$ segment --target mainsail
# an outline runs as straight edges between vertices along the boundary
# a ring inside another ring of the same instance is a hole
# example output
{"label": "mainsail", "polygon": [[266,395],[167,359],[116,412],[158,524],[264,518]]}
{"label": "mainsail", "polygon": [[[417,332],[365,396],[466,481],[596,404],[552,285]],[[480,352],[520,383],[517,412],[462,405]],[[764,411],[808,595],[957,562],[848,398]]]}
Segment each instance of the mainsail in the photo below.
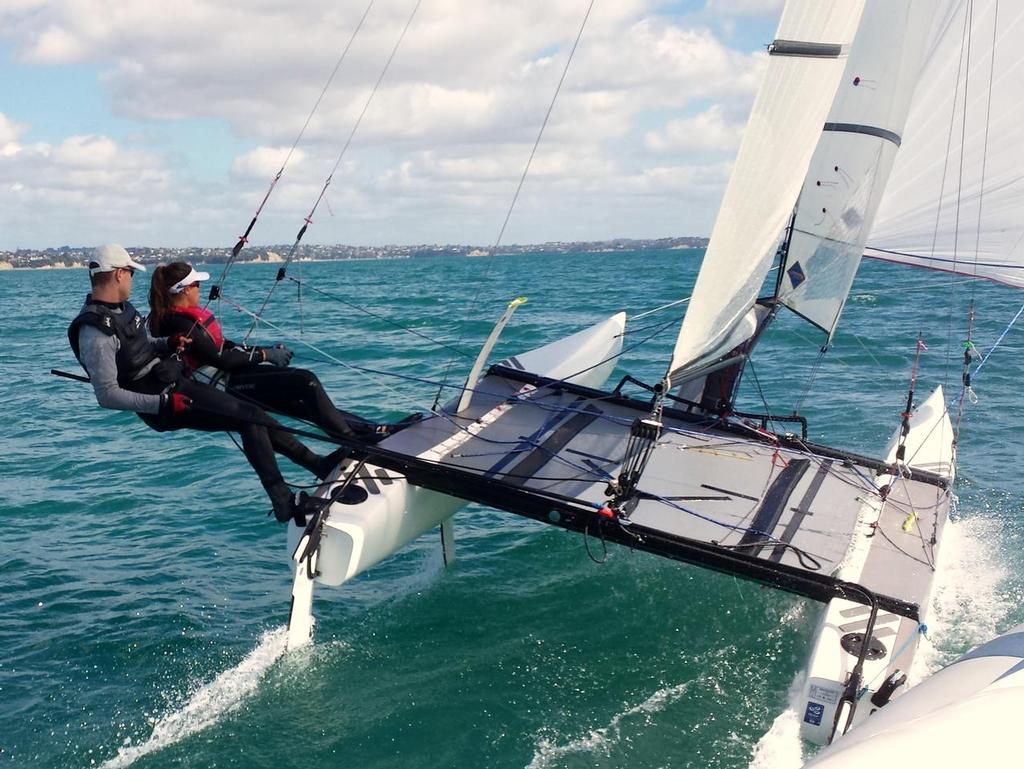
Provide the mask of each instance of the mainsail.
{"label": "mainsail", "polygon": [[947,18],[928,56],[905,130],[914,140],[898,156],[865,255],[923,267],[966,274],[1024,287],[1024,178],[1021,168],[1019,135],[1024,122],[1024,54],[1014,44],[1024,36],[1024,6],[992,0],[973,0],[970,10],[965,3]]}
{"label": "mainsail", "polygon": [[918,80],[930,26],[935,15],[935,4],[905,0],[867,2],[843,77],[802,188],[783,271],[778,280],[778,299],[786,306],[832,335],[861,259],[861,255],[902,138],[914,88]]}
{"label": "mainsail", "polygon": [[770,59],[764,81],[756,99],[712,235],[673,354],[669,373],[692,369],[713,361],[753,335],[754,322],[745,323],[772,261],[780,235],[790,217],[813,154],[816,142],[833,100],[863,10],[864,0],[790,0],[784,10],[775,40],[769,48]]}

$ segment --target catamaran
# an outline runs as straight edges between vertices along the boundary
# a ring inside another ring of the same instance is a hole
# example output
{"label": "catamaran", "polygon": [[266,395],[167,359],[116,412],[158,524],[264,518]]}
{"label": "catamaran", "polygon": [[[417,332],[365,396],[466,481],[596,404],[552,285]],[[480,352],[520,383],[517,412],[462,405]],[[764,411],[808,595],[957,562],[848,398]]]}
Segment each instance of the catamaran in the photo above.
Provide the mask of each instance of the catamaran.
{"label": "catamaran", "polygon": [[[288,525],[289,550],[295,570],[288,638],[292,649],[310,642],[314,586],[339,586],[436,527],[447,562],[454,557],[453,515],[468,502],[477,502],[582,534],[594,547],[613,543],[741,577],[822,602],[824,607],[809,657],[799,713],[804,738],[823,745],[903,693],[926,616],[942,534],[953,503],[957,413],[964,396],[949,403],[941,386],[919,399],[912,376],[904,412],[889,445],[874,458],[812,442],[801,416],[741,412],[735,402],[741,376],[756,344],[780,312],[791,310],[820,331],[825,348],[832,338],[863,254],[1020,285],[1018,249],[1003,224],[1020,180],[1004,167],[985,177],[989,120],[968,122],[1007,92],[993,77],[992,53],[970,57],[971,36],[1006,28],[1024,31],[1024,12],[996,21],[997,0],[788,0],[769,51],[767,67],[671,359],[662,380],[647,384],[627,375],[606,388],[621,353],[626,317],[621,313],[559,341],[488,364],[495,343],[519,302],[511,303],[479,353],[459,396],[376,446],[351,445],[352,453],[318,489],[319,509],[303,524]],[[971,355],[968,345],[963,390],[969,394]],[[966,245],[963,232],[977,228],[977,242]],[[877,218],[873,247],[865,245]]]}

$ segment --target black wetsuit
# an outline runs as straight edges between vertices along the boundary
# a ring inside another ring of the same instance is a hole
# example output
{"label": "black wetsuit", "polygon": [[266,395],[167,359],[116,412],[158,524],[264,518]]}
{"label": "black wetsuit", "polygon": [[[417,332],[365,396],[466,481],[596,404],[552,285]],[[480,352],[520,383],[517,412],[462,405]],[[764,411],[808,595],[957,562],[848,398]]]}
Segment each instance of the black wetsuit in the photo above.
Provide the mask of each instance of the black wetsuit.
{"label": "black wetsuit", "polygon": [[369,438],[375,435],[376,425],[348,412],[338,409],[330,399],[316,375],[307,370],[288,366],[260,365],[262,354],[260,348],[248,348],[225,339],[222,347],[213,336],[219,336],[219,329],[215,329],[212,336],[208,328],[209,324],[197,323],[193,317],[171,311],[165,315],[158,330],[161,336],[185,335],[191,338],[186,359],[193,368],[209,366],[227,374],[227,392],[258,405],[262,408],[314,423],[328,433],[336,436]]}

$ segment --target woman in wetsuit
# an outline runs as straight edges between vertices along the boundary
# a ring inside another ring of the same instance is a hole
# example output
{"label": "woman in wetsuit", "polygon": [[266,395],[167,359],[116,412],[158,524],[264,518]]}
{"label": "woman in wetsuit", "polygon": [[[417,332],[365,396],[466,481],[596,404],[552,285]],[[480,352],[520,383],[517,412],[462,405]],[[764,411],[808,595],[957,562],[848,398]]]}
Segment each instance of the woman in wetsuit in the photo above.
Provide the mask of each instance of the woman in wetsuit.
{"label": "woman in wetsuit", "polygon": [[153,335],[191,339],[182,357],[193,379],[226,385],[227,392],[269,410],[314,423],[330,435],[375,442],[389,433],[389,426],[375,424],[337,408],[326,393],[318,378],[310,371],[289,366],[293,353],[281,344],[272,347],[244,346],[225,339],[215,315],[200,305],[200,283],[210,278],[207,273],[197,271],[187,263],[175,262],[155,269],[151,283],[149,327]]}

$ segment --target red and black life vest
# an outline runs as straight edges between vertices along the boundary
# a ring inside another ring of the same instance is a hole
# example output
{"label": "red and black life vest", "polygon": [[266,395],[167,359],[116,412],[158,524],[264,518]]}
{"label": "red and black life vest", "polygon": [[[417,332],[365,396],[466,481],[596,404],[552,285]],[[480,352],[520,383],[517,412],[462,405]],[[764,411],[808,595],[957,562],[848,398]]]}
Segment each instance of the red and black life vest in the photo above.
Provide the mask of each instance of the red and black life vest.
{"label": "red and black life vest", "polygon": [[[183,316],[191,320],[196,328],[201,328],[207,334],[218,349],[222,348],[224,343],[223,333],[219,322],[211,311],[202,307],[197,306],[193,307],[176,307],[170,308],[170,312]],[[182,356],[184,363],[192,370],[197,369],[204,364],[194,356],[190,354],[187,348]]]}

